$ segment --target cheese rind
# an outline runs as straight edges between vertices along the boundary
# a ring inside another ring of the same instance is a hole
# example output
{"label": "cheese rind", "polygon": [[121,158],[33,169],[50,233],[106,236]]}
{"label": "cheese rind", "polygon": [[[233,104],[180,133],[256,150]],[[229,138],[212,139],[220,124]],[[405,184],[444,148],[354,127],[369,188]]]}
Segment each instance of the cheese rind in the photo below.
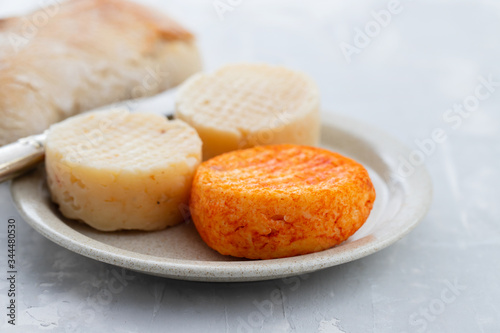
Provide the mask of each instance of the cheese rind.
{"label": "cheese rind", "polygon": [[233,150],[247,148],[259,145],[280,144],[286,143],[293,144],[317,145],[319,139],[320,123],[320,102],[318,89],[314,81],[305,74],[282,67],[263,64],[231,64],[223,67],[211,74],[197,73],[180,86],[176,99],[176,117],[185,121],[196,129],[203,142],[203,158],[208,159],[216,155]]}
{"label": "cheese rind", "polygon": [[46,167],[48,183],[53,201],[58,204],[62,214],[69,218],[80,220],[99,230],[110,231],[125,229],[148,230],[157,230],[180,223],[184,219],[194,172],[201,160],[201,141],[193,128],[179,120],[169,121],[164,117],[158,115],[141,113],[132,113],[122,110],[111,110],[89,113],[70,118],[50,128],[46,143]]}
{"label": "cheese rind", "polygon": [[372,209],[376,194],[367,170],[359,163],[340,154],[316,147],[293,145],[269,145],[234,151],[220,155],[202,163],[197,170],[193,183],[190,202],[192,219],[202,239],[213,249],[224,255],[254,259],[272,259],[306,254],[324,250],[341,243],[356,232],[366,221]]}

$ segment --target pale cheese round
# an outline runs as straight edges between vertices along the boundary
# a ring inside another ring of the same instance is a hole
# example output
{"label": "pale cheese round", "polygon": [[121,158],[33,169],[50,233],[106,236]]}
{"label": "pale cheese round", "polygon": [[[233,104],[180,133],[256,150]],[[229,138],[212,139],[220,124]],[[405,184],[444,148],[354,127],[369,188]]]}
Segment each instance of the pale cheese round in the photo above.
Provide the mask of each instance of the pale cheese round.
{"label": "pale cheese round", "polygon": [[320,101],[318,88],[312,79],[302,73],[284,67],[261,64],[244,63],[227,65],[212,73],[203,73],[195,74],[180,87],[176,97],[176,117],[183,120],[195,128],[203,142],[203,158],[207,159],[228,151],[261,145],[278,144],[290,144],[317,145],[319,139],[320,123]]}
{"label": "pale cheese round", "polygon": [[73,117],[51,127],[46,142],[46,167],[48,183],[52,198],[64,216],[82,221],[99,230],[110,231],[125,229],[148,230],[156,230],[177,224],[186,218],[187,207],[193,175],[201,160],[201,142],[195,130],[181,120],[169,121],[160,115],[141,113],[133,113],[123,110],[109,110],[88,113]]}

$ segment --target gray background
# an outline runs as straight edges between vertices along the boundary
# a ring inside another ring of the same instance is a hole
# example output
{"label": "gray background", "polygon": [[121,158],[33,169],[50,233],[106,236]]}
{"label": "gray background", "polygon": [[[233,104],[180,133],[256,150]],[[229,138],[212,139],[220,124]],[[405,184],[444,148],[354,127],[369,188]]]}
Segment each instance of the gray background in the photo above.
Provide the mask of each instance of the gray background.
{"label": "gray background", "polygon": [[[236,0],[208,1],[180,0],[165,2],[150,0],[144,2],[170,13],[197,33],[206,69],[212,70],[228,62],[258,61],[282,64],[309,73],[321,88],[324,120],[333,112],[357,118],[386,131],[415,150],[420,149],[414,141],[430,138],[433,129],[442,128],[448,139],[424,158],[433,179],[435,197],[428,215],[414,231],[394,245],[366,258],[297,278],[251,283],[222,284],[175,281],[127,271],[77,255],[48,241],[24,222],[12,204],[7,183],[0,186],[0,294],[1,331],[108,332],[238,332],[500,332],[500,228],[499,224],[500,170],[500,86],[493,87],[491,93],[472,111],[449,122],[443,118],[455,104],[471,101],[483,77],[500,83],[500,3],[492,0],[449,1],[445,0],[420,1],[400,0],[398,12],[391,15],[389,24],[373,35],[369,43],[347,60],[340,48],[348,43],[354,46],[357,30],[374,24],[372,13],[391,6],[390,1],[292,1]],[[17,220],[18,302],[18,326],[14,330],[6,323],[7,289],[7,226],[8,216]],[[0,16],[13,15],[49,2],[1,0]],[[145,102],[144,108],[159,112],[172,109],[172,93],[167,93]],[[232,7],[220,16],[214,7],[222,2]]]}

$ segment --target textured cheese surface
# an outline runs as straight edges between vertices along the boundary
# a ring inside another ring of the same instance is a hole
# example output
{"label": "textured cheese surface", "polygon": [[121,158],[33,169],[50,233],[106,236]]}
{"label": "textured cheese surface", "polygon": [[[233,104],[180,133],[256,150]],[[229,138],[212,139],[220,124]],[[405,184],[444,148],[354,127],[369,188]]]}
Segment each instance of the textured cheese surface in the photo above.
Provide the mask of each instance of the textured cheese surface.
{"label": "textured cheese surface", "polygon": [[177,224],[183,220],[183,214],[186,210],[193,175],[201,159],[201,142],[195,130],[180,120],[169,121],[164,117],[158,115],[142,113],[132,113],[122,110],[110,110],[88,113],[70,118],[50,128],[46,143],[46,167],[49,187],[53,201],[57,203],[63,215],[69,218],[80,220],[97,229],[108,231],[124,229],[154,230]]}
{"label": "textured cheese surface", "polygon": [[319,137],[319,109],[320,105],[318,88],[312,80],[304,74],[282,67],[260,64],[232,64],[224,67],[211,74],[199,73],[187,80],[179,89],[176,100],[176,116],[193,126],[198,132],[203,142],[203,158],[207,159],[228,151],[262,145],[283,143],[317,145]]}
{"label": "textured cheese surface", "polygon": [[231,152],[217,156],[201,164],[196,173],[193,183],[190,204],[193,221],[202,238],[208,245],[222,254],[253,259],[266,259],[292,256],[320,251],[343,242],[362,226],[370,214],[375,198],[375,191],[367,171],[362,165],[339,154],[319,148],[295,145],[269,145]]}

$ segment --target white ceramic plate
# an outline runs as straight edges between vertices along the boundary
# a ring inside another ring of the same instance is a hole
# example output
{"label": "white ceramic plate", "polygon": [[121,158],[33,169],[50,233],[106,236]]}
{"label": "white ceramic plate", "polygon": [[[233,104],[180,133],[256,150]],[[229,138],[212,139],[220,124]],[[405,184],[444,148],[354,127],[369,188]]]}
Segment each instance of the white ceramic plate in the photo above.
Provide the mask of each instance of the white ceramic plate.
{"label": "white ceramic plate", "polygon": [[11,189],[14,200],[24,219],[41,234],[56,243],[72,251],[103,262],[154,275],[178,279],[201,281],[250,281],[272,279],[306,273],[359,259],[387,247],[403,237],[416,226],[426,213],[431,202],[432,192],[431,180],[425,168],[416,168],[412,176],[398,175],[398,155],[409,156],[409,150],[383,133],[355,120],[335,116],[323,124],[321,143],[323,147],[339,152],[355,159],[368,169],[377,193],[377,197],[371,215],[365,224],[347,241],[331,249],[316,253],[288,258],[268,260],[244,260],[220,255],[206,246],[197,233],[191,222],[157,232],[123,232],[105,233],[94,230],[81,223],[66,219],[60,215],[55,205],[51,203],[45,182],[43,167],[13,181]]}

